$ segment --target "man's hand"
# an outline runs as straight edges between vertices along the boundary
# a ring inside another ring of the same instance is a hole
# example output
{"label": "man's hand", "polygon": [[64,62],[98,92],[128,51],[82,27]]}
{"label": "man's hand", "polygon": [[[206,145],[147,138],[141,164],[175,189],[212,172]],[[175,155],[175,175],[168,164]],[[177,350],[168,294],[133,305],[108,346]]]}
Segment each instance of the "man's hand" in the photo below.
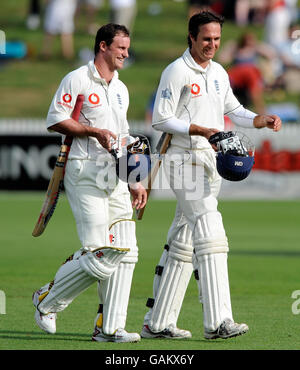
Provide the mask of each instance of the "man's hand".
{"label": "man's hand", "polygon": [[75,119],[69,119],[65,120],[51,126],[50,129],[58,132],[62,134],[71,136],[76,137],[83,137],[90,136],[95,137],[102,146],[110,152],[112,148],[112,142],[117,139],[116,135],[112,132],[106,129],[101,129],[94,127],[87,126],[74,120]]}
{"label": "man's hand", "polygon": [[132,207],[138,209],[144,208],[147,202],[147,194],[146,190],[142,184],[140,183],[137,183],[133,184],[129,184],[129,189],[132,196]]}
{"label": "man's hand", "polygon": [[[205,136],[208,141],[210,137],[215,134],[219,132],[219,130],[212,128],[208,128],[206,132],[205,130],[205,135],[202,136]],[[219,150],[218,149],[216,144],[211,144],[211,145],[214,150],[215,151]]]}
{"label": "man's hand", "polygon": [[113,141],[117,139],[116,135],[110,131],[106,129],[100,129],[94,134],[96,135],[93,135],[104,148],[108,150],[108,152],[110,152],[112,148],[112,145]]}
{"label": "man's hand", "polygon": [[280,117],[279,117],[276,115],[258,115],[254,118],[253,123],[254,127],[257,128],[262,128],[266,127],[273,130],[274,132],[278,132],[281,128],[282,124]]}
{"label": "man's hand", "polygon": [[[196,135],[202,136],[206,138],[207,140],[214,134],[218,132],[219,132],[219,130],[214,128],[208,128],[200,126],[193,124],[190,125],[189,135],[193,136]],[[216,145],[213,144],[212,147],[216,152],[217,150],[217,149]]]}

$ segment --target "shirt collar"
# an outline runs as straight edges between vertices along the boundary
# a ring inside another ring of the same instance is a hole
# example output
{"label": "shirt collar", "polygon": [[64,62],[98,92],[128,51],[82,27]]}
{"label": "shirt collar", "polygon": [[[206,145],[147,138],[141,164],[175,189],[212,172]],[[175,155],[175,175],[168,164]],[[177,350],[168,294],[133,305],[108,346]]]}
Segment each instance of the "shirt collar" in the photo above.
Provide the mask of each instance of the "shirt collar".
{"label": "shirt collar", "polygon": [[[88,63],[88,67],[91,73],[94,80],[100,82],[104,84],[107,84],[106,80],[100,76],[100,75],[94,63],[94,60],[90,60]],[[114,71],[114,75],[111,81],[111,82],[117,79],[118,79],[118,72],[116,71]]]}
{"label": "shirt collar", "polygon": [[194,59],[191,54],[189,48],[187,48],[183,54],[183,56],[182,56],[185,62],[189,67],[198,71],[202,73],[207,73],[211,66],[212,61],[210,59],[208,66],[205,68],[201,67]]}

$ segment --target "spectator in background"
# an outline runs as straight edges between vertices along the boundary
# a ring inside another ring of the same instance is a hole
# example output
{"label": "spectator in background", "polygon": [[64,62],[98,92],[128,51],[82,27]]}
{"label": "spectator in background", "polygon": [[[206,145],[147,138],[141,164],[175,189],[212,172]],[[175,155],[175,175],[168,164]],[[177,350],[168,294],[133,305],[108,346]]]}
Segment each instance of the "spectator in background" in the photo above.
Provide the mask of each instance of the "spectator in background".
{"label": "spectator in background", "polygon": [[225,12],[223,11],[228,11],[231,6],[232,5],[227,3],[230,3],[223,0],[188,0],[188,18],[192,17],[193,15],[203,11],[209,11],[211,10],[218,14],[222,14]]}
{"label": "spectator in background", "polygon": [[72,59],[74,56],[73,33],[74,33],[74,18],[77,5],[77,0],[48,0],[45,12],[44,27],[44,41],[42,53],[43,58],[48,59],[52,54],[53,42],[55,37],[59,35],[61,39],[61,46],[62,56],[66,59]]}
{"label": "spectator in background", "polygon": [[40,6],[40,0],[30,0],[29,3],[29,9],[28,16],[26,21],[26,25],[28,29],[32,30],[36,30],[40,25],[40,17],[41,13]]}
{"label": "spectator in background", "polygon": [[288,39],[284,42],[278,45],[277,49],[280,59],[282,63],[282,76],[281,76],[283,87],[284,85],[285,90],[294,93],[300,93],[300,83],[299,85],[300,77],[300,38],[299,40],[300,32],[300,24],[292,24],[289,29],[289,35]]}
{"label": "spectator in background", "polygon": [[[128,30],[132,33],[134,26],[135,19],[137,14],[137,0],[109,0],[110,13],[108,22],[125,25]],[[96,13],[104,6],[105,0],[78,0],[78,12],[81,11],[82,6],[86,5],[87,20],[88,28],[88,33],[94,34]]]}
{"label": "spectator in background", "polygon": [[96,21],[96,17],[97,13],[103,5],[103,0],[78,0],[77,15],[84,10],[86,14],[87,24],[87,33],[91,35],[96,35],[98,29],[99,29],[100,25],[98,25]]}
{"label": "spectator in background", "polygon": [[[132,36],[133,33],[134,25],[137,13],[137,0],[110,0],[110,22],[118,24],[125,25],[130,32]],[[133,64],[135,60],[135,54],[132,48],[130,48],[129,53],[129,57],[125,61],[124,68],[126,68]]]}
{"label": "spectator in background", "polygon": [[136,0],[110,0],[110,13],[111,11],[110,21],[113,23],[121,24],[126,26],[129,30],[132,33],[136,16],[137,14],[137,4]]}
{"label": "spectator in background", "polygon": [[288,37],[288,33],[289,27],[291,23],[291,14],[285,0],[265,0],[266,7],[265,30],[265,40],[267,43],[275,48],[280,44],[287,41]]}
{"label": "spectator in background", "polygon": [[251,17],[251,22],[255,24],[262,24],[264,19],[265,11],[265,0],[236,0],[235,5],[235,20],[238,26],[247,26]]}
{"label": "spectator in background", "polygon": [[300,8],[300,2],[298,6],[298,0],[285,0],[286,5],[288,10],[290,14],[291,19],[291,23],[295,23],[299,20],[300,16],[300,11],[299,6]]}
{"label": "spectator in background", "polygon": [[[263,96],[263,94],[265,83],[271,83],[276,79],[272,72],[269,78],[264,72],[262,75],[261,67],[259,59],[262,57],[265,61],[268,67],[264,69],[267,70],[272,71],[272,64],[277,55],[275,50],[268,45],[257,41],[256,37],[253,33],[247,32],[241,36],[238,42],[233,41],[229,41],[220,52],[218,57],[219,63],[230,65],[227,71],[229,76],[232,88],[235,94],[243,105],[248,107],[252,104],[254,108],[258,113],[263,114],[265,111],[265,106]],[[264,80],[265,75],[267,81]]]}
{"label": "spectator in background", "polygon": [[211,9],[210,4],[211,6],[211,0],[188,0],[188,18],[191,18],[193,15],[202,11],[207,11]]}

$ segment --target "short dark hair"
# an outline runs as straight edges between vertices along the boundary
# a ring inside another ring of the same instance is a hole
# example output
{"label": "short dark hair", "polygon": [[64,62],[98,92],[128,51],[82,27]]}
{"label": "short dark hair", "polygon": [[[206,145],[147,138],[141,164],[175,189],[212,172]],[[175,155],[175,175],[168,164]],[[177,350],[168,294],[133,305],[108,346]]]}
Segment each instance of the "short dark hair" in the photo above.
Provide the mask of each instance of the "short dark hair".
{"label": "short dark hair", "polygon": [[114,37],[118,34],[124,34],[124,35],[129,37],[130,33],[128,29],[123,25],[116,24],[112,23],[108,23],[98,29],[95,39],[94,52],[96,56],[99,51],[100,47],[100,43],[101,41],[105,41],[106,45],[108,46],[112,44]]}
{"label": "short dark hair", "polygon": [[199,30],[199,29],[202,25],[214,22],[219,23],[222,28],[224,21],[224,17],[210,11],[202,11],[192,16],[189,21],[188,26],[188,44],[190,49],[192,45],[192,44],[190,36],[192,36],[196,41]]}

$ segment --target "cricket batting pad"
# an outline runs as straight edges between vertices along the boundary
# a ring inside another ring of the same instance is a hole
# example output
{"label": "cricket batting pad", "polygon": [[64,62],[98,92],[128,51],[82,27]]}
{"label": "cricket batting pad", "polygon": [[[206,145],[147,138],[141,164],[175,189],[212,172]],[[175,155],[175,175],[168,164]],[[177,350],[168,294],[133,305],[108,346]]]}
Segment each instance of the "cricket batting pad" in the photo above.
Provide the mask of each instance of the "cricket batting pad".
{"label": "cricket batting pad", "polygon": [[232,319],[232,315],[230,295],[228,275],[227,264],[228,243],[223,225],[221,214],[216,211],[207,213],[199,217],[197,221],[194,233],[195,237],[194,241],[195,255],[193,261],[195,270],[198,272],[198,279],[197,281],[199,293],[199,299],[203,306],[203,320],[205,330],[214,331],[226,317]]}
{"label": "cricket batting pad", "polygon": [[217,328],[226,317],[233,320],[232,315],[228,274],[227,263],[227,253],[215,253],[211,254],[201,255],[197,260],[197,266],[199,273],[199,280],[197,281],[199,290],[199,295],[202,295],[203,315],[203,319],[204,329],[208,331],[215,331]]}
{"label": "cricket batting pad", "polygon": [[194,241],[195,253],[197,257],[203,254],[212,253],[228,252],[228,243],[226,235],[224,228],[221,214],[217,211],[213,211],[202,215],[197,219],[195,228],[194,233]]}
{"label": "cricket batting pad", "polygon": [[136,263],[138,259],[138,249],[136,244],[135,227],[135,222],[132,220],[122,220],[113,224],[110,230],[110,234],[119,242],[122,247],[126,246],[126,247],[131,249],[124,257],[113,274],[106,280],[98,282],[98,291],[100,303],[100,310],[97,315],[95,322],[95,326],[101,327],[105,334],[112,335],[116,330],[121,328],[124,329],[126,324],[127,312],[133,274]]}
{"label": "cricket batting pad", "polygon": [[130,250],[123,248],[119,248],[103,247],[91,252],[92,251],[77,253],[73,256],[77,256],[75,259],[71,257],[60,267],[55,276],[53,283],[49,292],[38,306],[39,311],[43,313],[58,312],[63,310],[81,293],[85,290],[93,283],[98,280],[103,280],[108,279],[110,275],[114,272],[125,253]]}
{"label": "cricket batting pad", "polygon": [[156,268],[156,273],[154,278],[153,287],[154,298],[147,301],[150,309],[145,316],[143,323],[149,325],[152,332],[159,332],[172,325],[176,328],[178,318],[189,281],[193,270],[192,261],[193,252],[192,235],[187,224],[180,229],[178,233],[170,243],[170,247],[166,246],[163,253],[158,266]]}

